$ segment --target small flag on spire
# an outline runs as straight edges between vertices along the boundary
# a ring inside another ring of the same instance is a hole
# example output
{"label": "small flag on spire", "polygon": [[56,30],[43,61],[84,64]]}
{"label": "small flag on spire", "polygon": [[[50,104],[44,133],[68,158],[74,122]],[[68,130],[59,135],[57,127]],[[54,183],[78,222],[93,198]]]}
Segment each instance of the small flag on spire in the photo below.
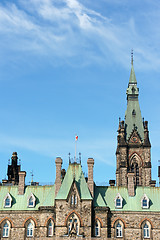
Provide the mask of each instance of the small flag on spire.
{"label": "small flag on spire", "polygon": [[77,141],[78,140],[78,136],[76,135],[75,137],[75,141]]}

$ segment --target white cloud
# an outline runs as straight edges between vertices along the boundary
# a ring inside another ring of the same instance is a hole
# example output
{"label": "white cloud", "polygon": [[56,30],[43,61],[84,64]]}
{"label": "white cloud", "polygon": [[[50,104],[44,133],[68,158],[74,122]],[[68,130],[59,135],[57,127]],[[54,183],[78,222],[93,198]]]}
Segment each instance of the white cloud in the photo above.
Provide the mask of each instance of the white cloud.
{"label": "white cloud", "polygon": [[[58,57],[59,61],[70,60],[83,58],[83,64],[91,63],[96,61],[107,64],[111,58],[113,62],[120,62],[124,66],[128,65],[130,48],[135,48],[137,68],[150,69],[159,70],[160,59],[159,58],[159,49],[157,53],[160,35],[155,33],[157,30],[155,21],[152,28],[152,24],[143,26],[143,34],[140,32],[136,16],[129,17],[119,21],[115,17],[115,13],[113,19],[107,16],[105,16],[100,12],[88,8],[77,0],[23,0],[16,4],[8,3],[6,5],[0,4],[0,29],[1,41],[7,42],[6,47],[6,51],[22,52],[32,51],[37,53],[35,54],[45,54],[52,60]],[[154,28],[156,39],[149,35],[148,32],[153,30]],[[147,13],[148,9],[142,10]],[[107,6],[107,1],[103,6]],[[158,15],[155,19],[158,20]],[[5,45],[1,43],[2,47]],[[153,43],[157,44],[155,47]],[[118,16],[121,14],[119,11]]]}

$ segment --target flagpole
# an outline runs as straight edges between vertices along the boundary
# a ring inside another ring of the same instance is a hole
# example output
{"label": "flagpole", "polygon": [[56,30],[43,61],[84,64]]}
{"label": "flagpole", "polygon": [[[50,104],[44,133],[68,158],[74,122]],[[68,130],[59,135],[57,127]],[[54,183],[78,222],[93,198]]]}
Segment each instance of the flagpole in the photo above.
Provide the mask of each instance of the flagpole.
{"label": "flagpole", "polygon": [[75,163],[76,161],[76,157],[77,145],[78,136],[76,134],[75,137]]}
{"label": "flagpole", "polygon": [[76,142],[77,142],[75,138],[75,163],[76,161]]}

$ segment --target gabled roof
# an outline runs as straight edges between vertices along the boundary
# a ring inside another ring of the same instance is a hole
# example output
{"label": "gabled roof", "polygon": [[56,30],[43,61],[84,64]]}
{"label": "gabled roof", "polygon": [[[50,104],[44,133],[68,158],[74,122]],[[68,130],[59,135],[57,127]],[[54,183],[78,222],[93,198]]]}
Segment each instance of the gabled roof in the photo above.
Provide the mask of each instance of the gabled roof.
{"label": "gabled roof", "polygon": [[73,164],[69,164],[69,166],[68,168],[65,176],[59,191],[56,197],[56,199],[67,199],[69,193],[73,183],[75,181],[76,186],[79,193],[80,198],[84,200],[86,199],[88,200],[92,200],[92,198],[88,188],[88,186],[84,177],[84,175],[80,164],[74,163]]}
{"label": "gabled roof", "polygon": [[[55,192],[55,186],[53,185],[51,186],[26,186],[24,195],[18,195],[18,186],[0,186],[0,210],[6,210],[4,211],[11,210],[27,210],[31,211],[38,210],[39,207],[42,206],[54,206]],[[12,197],[12,207],[10,208],[4,208],[4,197],[5,197],[8,192]],[[32,192],[36,198],[36,204],[34,208],[28,208],[28,203],[27,205],[28,200],[28,196],[30,196]]]}
{"label": "gabled roof", "polygon": [[[144,211],[142,212],[147,211],[151,212],[153,211],[160,212],[160,206],[159,202],[160,198],[160,188],[158,187],[144,187],[138,186],[136,189],[135,196],[131,197],[128,195],[128,191],[127,187],[118,187],[96,186],[95,189],[95,193],[94,206],[104,207],[104,202],[106,202],[106,206],[108,206],[111,210],[112,211]],[[123,205],[121,209],[116,209],[114,200],[118,193],[122,196],[123,200]],[[141,202],[141,200],[145,193],[150,202],[150,205],[148,209],[142,209]],[[104,201],[101,200],[103,199]]]}

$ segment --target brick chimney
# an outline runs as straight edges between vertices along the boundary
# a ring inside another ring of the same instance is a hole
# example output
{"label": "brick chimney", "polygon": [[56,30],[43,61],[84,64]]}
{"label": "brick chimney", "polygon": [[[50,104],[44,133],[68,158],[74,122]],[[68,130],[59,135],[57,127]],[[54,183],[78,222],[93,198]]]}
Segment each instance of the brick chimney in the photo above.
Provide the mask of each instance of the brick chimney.
{"label": "brick chimney", "polygon": [[88,158],[87,162],[88,166],[88,187],[92,196],[93,198],[94,196],[94,187],[93,174],[94,160],[93,158]]}
{"label": "brick chimney", "polygon": [[129,196],[135,196],[135,192],[134,177],[134,173],[130,172],[128,172],[128,192]]}
{"label": "brick chimney", "polygon": [[25,186],[25,182],[26,172],[24,171],[20,171],[19,174],[19,180],[18,189],[18,193],[19,195],[23,195],[24,194]]}
{"label": "brick chimney", "polygon": [[61,184],[61,174],[62,160],[60,157],[57,157],[55,161],[56,167],[56,173],[55,188],[55,196],[56,196],[60,188]]}

